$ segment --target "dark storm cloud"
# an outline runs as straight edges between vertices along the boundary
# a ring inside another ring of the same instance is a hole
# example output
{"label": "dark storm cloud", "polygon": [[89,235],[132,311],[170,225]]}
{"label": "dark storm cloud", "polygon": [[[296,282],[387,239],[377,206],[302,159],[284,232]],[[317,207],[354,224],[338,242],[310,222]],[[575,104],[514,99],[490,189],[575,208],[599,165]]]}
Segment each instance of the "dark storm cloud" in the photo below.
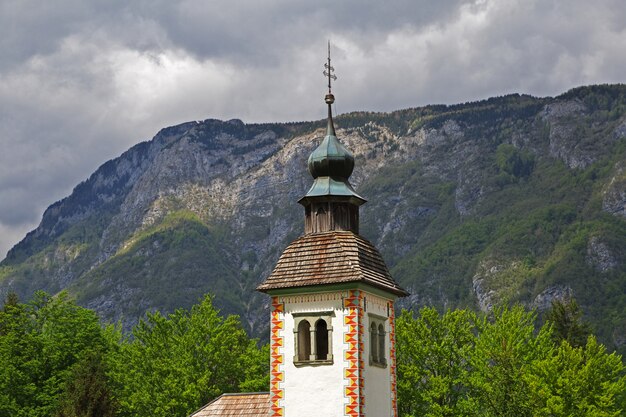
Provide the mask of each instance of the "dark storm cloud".
{"label": "dark storm cloud", "polygon": [[230,1],[214,1],[208,9],[201,0],[192,0],[173,5],[166,1],[169,7],[159,8],[160,12],[151,17],[166,27],[170,38],[174,43],[202,57],[219,56],[252,65],[271,66],[284,59],[290,59],[289,51],[320,42],[332,34],[346,33],[364,45],[370,45],[377,38],[383,38],[390,31],[406,25],[420,26],[428,22],[446,20],[455,14],[461,1],[397,1],[393,2],[367,1],[319,1],[313,2],[275,1],[264,2],[252,1],[240,1],[234,7]]}
{"label": "dark storm cloud", "polygon": [[365,42],[376,36],[384,36],[388,31],[405,25],[420,26],[426,22],[441,21],[454,15],[462,1],[456,0],[437,1],[425,0],[418,1],[402,0],[393,2],[367,1],[335,1],[299,2],[291,0],[277,1],[240,1],[220,0],[207,2],[203,0],[169,1],[109,1],[59,0],[52,2],[42,2],[31,0],[7,0],[0,5],[0,43],[3,54],[2,66],[19,63],[35,55],[45,55],[55,51],[61,40],[74,34],[105,33],[107,37],[136,49],[148,49],[174,45],[203,58],[207,57],[232,59],[245,65],[269,65],[286,57],[282,52],[325,39],[331,33],[349,33]]}
{"label": "dark storm cloud", "polygon": [[0,0],[0,149],[0,256],[39,220],[45,207],[66,195],[101,164],[141,140],[147,139],[162,127],[189,120],[209,118],[240,118],[246,121],[281,121],[323,118],[324,81],[321,76],[327,39],[332,39],[334,62],[339,78],[335,88],[337,112],[356,110],[388,110],[431,103],[449,103],[472,100],[513,92],[552,96],[580,84],[623,81],[626,67],[626,10],[621,0],[474,0],[318,1],[134,0],[57,0],[51,3],[31,0]]}

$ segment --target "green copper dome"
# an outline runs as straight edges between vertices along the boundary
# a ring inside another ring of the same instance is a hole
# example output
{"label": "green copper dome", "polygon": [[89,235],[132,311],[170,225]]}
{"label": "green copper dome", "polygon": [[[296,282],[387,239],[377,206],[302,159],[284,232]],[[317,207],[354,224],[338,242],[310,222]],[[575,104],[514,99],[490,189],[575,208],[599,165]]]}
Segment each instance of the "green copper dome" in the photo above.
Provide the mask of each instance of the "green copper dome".
{"label": "green copper dome", "polygon": [[308,192],[299,202],[306,205],[309,200],[321,198],[346,200],[358,205],[364,204],[366,200],[355,192],[348,180],[354,169],[354,157],[337,139],[334,127],[330,105],[334,102],[334,96],[330,93],[326,95],[325,100],[328,105],[328,123],[326,135],[319,146],[313,151],[308,160],[308,170],[315,180]]}
{"label": "green copper dome", "polygon": [[326,177],[338,178],[346,180],[350,177],[354,168],[354,156],[338,141],[332,126],[332,120],[330,120],[327,134],[319,146],[313,151],[308,160],[308,169],[313,178]]}

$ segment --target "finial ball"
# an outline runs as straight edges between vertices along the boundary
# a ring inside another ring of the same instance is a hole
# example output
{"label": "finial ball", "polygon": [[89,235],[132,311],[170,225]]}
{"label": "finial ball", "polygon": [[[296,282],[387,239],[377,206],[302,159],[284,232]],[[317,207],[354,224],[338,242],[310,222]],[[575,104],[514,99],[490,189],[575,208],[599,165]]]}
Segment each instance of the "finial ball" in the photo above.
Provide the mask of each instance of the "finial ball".
{"label": "finial ball", "polygon": [[325,100],[326,104],[333,104],[335,100],[335,99],[333,94],[326,94],[325,96]]}

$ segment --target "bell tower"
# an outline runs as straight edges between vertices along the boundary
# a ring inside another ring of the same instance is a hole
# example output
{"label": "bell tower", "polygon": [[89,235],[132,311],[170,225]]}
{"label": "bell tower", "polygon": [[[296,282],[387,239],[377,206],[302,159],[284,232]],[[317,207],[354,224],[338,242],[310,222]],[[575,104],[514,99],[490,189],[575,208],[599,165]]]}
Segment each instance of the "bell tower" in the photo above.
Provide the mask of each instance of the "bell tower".
{"label": "bell tower", "polygon": [[378,250],[359,234],[359,207],[367,201],[357,194],[348,181],[354,167],[354,156],[338,141],[333,122],[331,81],[336,79],[332,65],[329,52],[324,74],[328,79],[328,93],[325,97],[328,113],[326,135],[308,159],[308,169],[314,180],[307,194],[299,200],[305,211],[304,234],[286,248],[272,273],[257,289],[271,296],[270,358],[270,416],[299,417],[331,417],[350,416],[397,417],[396,394],[395,328],[394,304],[397,298],[408,295],[392,278]]}

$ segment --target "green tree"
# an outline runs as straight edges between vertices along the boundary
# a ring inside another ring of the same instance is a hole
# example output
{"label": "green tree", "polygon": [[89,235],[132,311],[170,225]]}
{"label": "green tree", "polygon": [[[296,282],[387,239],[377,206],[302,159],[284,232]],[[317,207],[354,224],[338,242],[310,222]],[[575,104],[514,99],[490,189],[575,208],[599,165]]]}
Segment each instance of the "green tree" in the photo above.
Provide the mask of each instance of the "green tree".
{"label": "green tree", "polygon": [[135,416],[186,416],[195,409],[224,392],[237,392],[244,388],[268,388],[269,362],[268,349],[259,350],[255,341],[248,338],[237,316],[221,317],[213,306],[210,297],[206,296],[199,304],[193,306],[190,311],[180,309],[166,317],[157,312],[150,314],[133,329],[133,340],[125,339],[112,361],[113,367],[111,375],[117,388],[122,415]]}
{"label": "green tree", "polygon": [[396,327],[397,343],[398,401],[400,414],[404,416],[465,416],[474,415],[476,405],[469,393],[469,371],[468,364],[476,342],[474,331],[476,318],[475,314],[466,310],[449,311],[442,316],[433,308],[423,308],[415,319],[407,310],[399,316]]}
{"label": "green tree", "polygon": [[0,389],[0,416],[22,417],[20,416],[52,416],[58,407],[58,401],[73,366],[87,349],[102,349],[104,342],[102,332],[97,315],[93,311],[77,306],[64,291],[53,298],[39,291],[30,302],[24,304],[12,302],[5,304],[5,308],[0,313]]}
{"label": "green tree", "polygon": [[563,417],[609,417],[622,415],[623,410],[619,400],[626,390],[626,377],[624,373],[624,365],[620,357],[614,353],[607,354],[605,347],[597,342],[594,336],[590,336],[584,346],[578,347],[572,347],[567,341],[563,341],[553,355],[534,363],[531,372],[533,383],[532,389],[536,396],[537,409],[534,414],[538,416]]}
{"label": "green tree", "polygon": [[591,329],[582,319],[582,312],[575,300],[571,299],[566,301],[556,300],[552,301],[551,307],[546,316],[546,321],[552,324],[554,333],[553,332],[554,340],[559,344],[564,340],[574,347],[580,347],[585,345],[588,337],[591,333]]}
{"label": "green tree", "polygon": [[487,416],[512,417],[533,416],[535,407],[534,398],[528,379],[528,369],[533,362],[551,356],[553,347],[550,328],[546,326],[535,333],[536,314],[524,311],[520,305],[510,308],[502,307],[495,309],[491,317],[486,317],[477,324],[478,336],[475,349],[470,360],[471,368],[471,386],[477,401],[481,404],[481,415]]}
{"label": "green tree", "polygon": [[269,390],[270,370],[269,364],[270,360],[270,352],[269,343],[257,348],[256,343],[250,343],[247,347],[246,352],[242,357],[245,375],[243,380],[238,384],[238,391],[243,392],[256,392]]}
{"label": "green tree", "polygon": [[34,331],[34,324],[27,312],[27,306],[23,304],[6,302],[0,314],[0,416],[5,417],[27,415],[20,410],[26,407],[30,407],[37,392],[37,374],[41,365],[39,355],[39,342]]}
{"label": "green tree", "polygon": [[101,351],[88,350],[83,356],[73,367],[64,391],[60,399],[60,405],[56,417],[114,417],[116,413],[116,406],[106,373],[106,364]]}
{"label": "green tree", "polygon": [[9,292],[6,298],[4,303],[3,310],[5,312],[7,312],[9,308],[14,307],[16,307],[19,303],[19,299],[18,295],[14,292],[10,291],[12,292]]}
{"label": "green tree", "polygon": [[526,311],[520,306],[496,308],[493,313],[480,319],[474,314],[463,310],[449,311],[441,316],[433,309],[424,308],[416,318],[404,311],[397,320],[397,356],[399,413],[402,417],[423,416],[543,416],[547,417],[584,416],[605,417],[622,415],[626,392],[625,368],[619,355],[610,353],[591,336],[583,346],[573,347],[565,339],[556,346],[553,339],[553,328],[550,321],[537,330],[535,313]]}

